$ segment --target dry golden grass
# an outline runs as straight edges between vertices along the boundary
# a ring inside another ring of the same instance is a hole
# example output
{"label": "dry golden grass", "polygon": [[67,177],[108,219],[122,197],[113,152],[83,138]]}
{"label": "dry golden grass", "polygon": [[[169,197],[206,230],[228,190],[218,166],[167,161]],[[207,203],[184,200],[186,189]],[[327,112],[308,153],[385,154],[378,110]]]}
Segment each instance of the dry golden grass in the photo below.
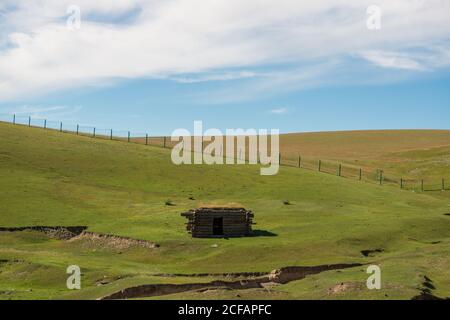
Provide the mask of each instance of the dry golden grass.
{"label": "dry golden grass", "polygon": [[425,179],[429,183],[439,184],[442,178],[450,179],[450,131],[446,130],[386,130],[382,131],[356,131],[285,134],[280,137],[280,151],[286,162],[296,163],[301,155],[304,166],[314,167],[319,159],[330,165],[335,172],[339,162],[347,166],[345,170],[354,170],[361,168],[366,173],[375,172],[379,169],[383,170],[386,177],[390,176],[392,180],[407,179]]}
{"label": "dry golden grass", "polygon": [[335,132],[299,133],[281,135],[280,139],[281,151],[283,155],[295,157],[299,155],[306,157],[340,160],[349,160],[376,159],[386,155],[415,150],[427,150],[432,148],[436,148],[450,146],[450,131],[444,130],[387,130],[383,131],[357,131]]}

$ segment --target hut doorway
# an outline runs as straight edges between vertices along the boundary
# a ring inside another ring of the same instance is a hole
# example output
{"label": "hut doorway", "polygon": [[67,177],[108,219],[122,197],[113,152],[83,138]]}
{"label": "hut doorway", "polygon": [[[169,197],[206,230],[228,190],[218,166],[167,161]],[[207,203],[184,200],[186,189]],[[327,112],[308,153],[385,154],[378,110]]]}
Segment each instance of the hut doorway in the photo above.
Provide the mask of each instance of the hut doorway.
{"label": "hut doorway", "polygon": [[214,218],[213,221],[213,235],[217,236],[221,236],[224,234],[223,225],[223,218],[221,217],[219,218]]}

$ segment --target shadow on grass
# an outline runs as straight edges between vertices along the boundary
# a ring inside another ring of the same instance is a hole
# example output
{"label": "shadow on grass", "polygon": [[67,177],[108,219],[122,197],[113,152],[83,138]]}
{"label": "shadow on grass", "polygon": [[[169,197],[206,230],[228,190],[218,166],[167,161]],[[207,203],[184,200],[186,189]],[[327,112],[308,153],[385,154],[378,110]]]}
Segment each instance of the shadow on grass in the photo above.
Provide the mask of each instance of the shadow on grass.
{"label": "shadow on grass", "polygon": [[251,233],[250,237],[274,237],[278,236],[278,235],[269,231],[265,230],[253,230],[252,235]]}

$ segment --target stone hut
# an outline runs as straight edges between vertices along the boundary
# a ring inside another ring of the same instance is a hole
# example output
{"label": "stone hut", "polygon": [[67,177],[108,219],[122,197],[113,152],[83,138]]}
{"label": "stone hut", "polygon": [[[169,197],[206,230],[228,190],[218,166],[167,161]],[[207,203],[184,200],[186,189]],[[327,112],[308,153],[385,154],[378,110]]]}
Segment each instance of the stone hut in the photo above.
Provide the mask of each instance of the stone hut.
{"label": "stone hut", "polygon": [[252,231],[252,220],[254,216],[252,212],[242,208],[234,208],[213,207],[209,208],[199,208],[180,214],[188,219],[187,226],[187,231],[192,234],[192,237],[199,238],[217,238],[242,237],[251,235]]}

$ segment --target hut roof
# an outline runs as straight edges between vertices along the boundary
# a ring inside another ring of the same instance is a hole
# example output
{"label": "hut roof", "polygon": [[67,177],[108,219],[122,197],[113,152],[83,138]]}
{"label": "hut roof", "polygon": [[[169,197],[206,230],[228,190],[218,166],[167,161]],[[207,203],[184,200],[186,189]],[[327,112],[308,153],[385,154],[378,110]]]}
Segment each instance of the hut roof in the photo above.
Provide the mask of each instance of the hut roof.
{"label": "hut roof", "polygon": [[225,215],[230,214],[249,214],[254,215],[249,211],[244,208],[226,207],[200,207],[202,208],[193,209],[181,214],[182,216],[187,217],[192,216],[193,214],[197,215],[208,214],[221,214]]}

